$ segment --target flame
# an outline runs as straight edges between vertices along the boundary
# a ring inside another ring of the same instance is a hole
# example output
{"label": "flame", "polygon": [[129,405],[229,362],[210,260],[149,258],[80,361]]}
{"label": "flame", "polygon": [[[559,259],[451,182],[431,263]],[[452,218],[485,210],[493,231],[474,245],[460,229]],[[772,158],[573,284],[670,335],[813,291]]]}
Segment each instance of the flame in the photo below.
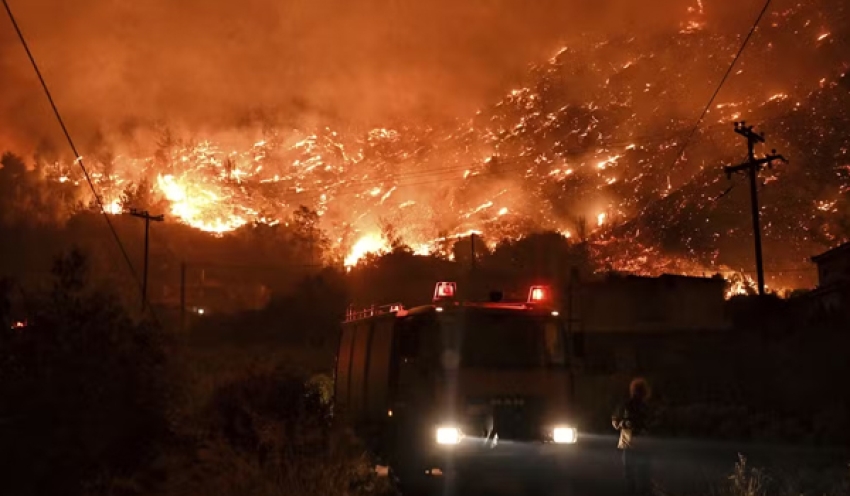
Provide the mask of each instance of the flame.
{"label": "flame", "polygon": [[[117,150],[110,174],[92,174],[108,213],[121,212],[121,186],[145,178],[152,181],[151,193],[154,203],[167,206],[168,219],[219,235],[248,224],[285,222],[301,204],[319,213],[319,222],[348,268],[357,264],[366,254],[388,252],[387,242],[376,233],[384,220],[393,222],[400,238],[418,255],[446,251],[447,242],[476,232],[488,246],[500,240],[516,240],[534,231],[555,230],[596,246],[618,246],[609,257],[599,256],[601,266],[642,274],[664,272],[698,274],[710,269],[732,276],[736,271],[718,270],[716,241],[731,234],[710,215],[722,172],[700,164],[701,175],[691,174],[698,164],[718,163],[741,144],[729,128],[723,136],[706,123],[678,162],[669,156],[683,144],[682,127],[666,114],[670,103],[687,103],[690,68],[663,61],[647,46],[630,42],[611,50],[613,58],[590,47],[562,48],[551,58],[534,67],[532,84],[506,92],[498,103],[481,109],[476,116],[458,126],[436,129],[412,122],[396,129],[380,128],[338,132],[322,125],[303,129],[270,129],[238,135],[238,143],[209,136],[199,142],[177,137],[175,143],[129,157]],[[778,79],[745,97],[739,94],[713,106],[710,120],[726,124],[743,117],[767,120],[786,113],[803,114],[811,95],[829,97],[841,77],[810,72],[813,87],[789,85]],[[667,226],[700,228],[693,245],[687,238],[672,256],[658,251],[651,253],[629,253],[631,219],[649,246]],[[559,78],[563,68],[591,60],[587,70],[601,82],[579,105],[547,89],[567,87],[572,80]],[[680,25],[687,34],[672,35],[691,53],[700,44],[719,39],[706,27],[701,0],[695,3]],[[843,209],[844,202],[825,192],[808,203],[821,218]],[[69,164],[57,164],[50,178],[66,187],[85,185]],[[779,28],[769,36],[789,36],[792,31],[822,41],[831,36],[826,25],[808,31]],[[570,220],[574,216],[596,217],[596,225],[589,236]],[[789,17],[808,18],[797,6],[776,15],[774,24],[790,23]],[[836,167],[840,182],[828,191],[850,192],[849,174]],[[782,120],[774,120],[780,138],[788,140],[794,129]],[[347,254],[342,252],[350,230],[363,234]],[[664,201],[664,210],[655,216],[643,216],[651,204]],[[824,44],[808,43],[805,48],[825,57]],[[703,133],[711,140],[710,151],[697,151]],[[742,276],[735,292],[746,291],[747,278]],[[764,177],[764,184],[780,181],[778,174]],[[646,76],[657,69],[662,75],[648,83]],[[743,261],[726,259],[727,266],[745,266]],[[728,38],[728,48],[739,46],[740,40]],[[811,227],[801,225],[799,233],[811,233]],[[788,238],[789,245],[809,234]]]}
{"label": "flame", "polygon": [[171,214],[179,218],[184,222],[200,230],[220,234],[237,228],[247,223],[245,218],[233,214],[223,215],[218,208],[221,196],[214,191],[208,189],[197,183],[178,179],[170,175],[157,175],[157,186],[164,196],[171,204]]}
{"label": "flame", "polygon": [[109,213],[115,215],[122,213],[123,208],[119,199],[116,199],[104,204],[104,209]]}
{"label": "flame", "polygon": [[349,254],[345,258],[344,265],[349,268],[355,266],[364,257],[368,254],[377,254],[389,252],[389,247],[386,241],[378,234],[370,233],[361,237],[352,247]]}

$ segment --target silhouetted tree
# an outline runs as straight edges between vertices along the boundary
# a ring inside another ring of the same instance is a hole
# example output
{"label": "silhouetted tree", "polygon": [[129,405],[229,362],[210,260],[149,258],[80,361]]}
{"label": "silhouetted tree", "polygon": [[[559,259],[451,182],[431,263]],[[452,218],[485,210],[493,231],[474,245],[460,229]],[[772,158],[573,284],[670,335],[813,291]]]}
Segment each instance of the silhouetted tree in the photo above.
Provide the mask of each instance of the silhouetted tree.
{"label": "silhouetted tree", "polygon": [[491,254],[484,239],[477,234],[474,239],[474,245],[471,236],[469,236],[457,239],[452,245],[451,253],[452,253],[456,262],[469,270],[472,266],[473,247],[476,263]]}
{"label": "silhouetted tree", "polygon": [[45,181],[39,169],[29,170],[23,159],[15,154],[7,152],[0,159],[0,222],[6,225],[23,225],[27,226],[56,224],[72,213],[72,207],[77,199],[79,187],[70,180],[64,183]]}
{"label": "silhouetted tree", "polygon": [[166,167],[171,168],[173,164],[172,155],[173,149],[177,147],[181,143],[169,126],[160,126],[156,142],[157,148],[154,154],[155,162],[161,167]]}
{"label": "silhouetted tree", "polygon": [[153,204],[153,199],[151,183],[146,177],[142,177],[137,184],[135,181],[124,188],[120,197],[120,204],[123,211],[128,212],[132,209],[147,210],[151,208]]}
{"label": "silhouetted tree", "polygon": [[155,443],[169,432],[165,414],[168,395],[162,339],[156,329],[143,323],[134,322],[112,296],[88,287],[86,258],[79,251],[73,251],[55,261],[53,288],[43,294],[29,295],[24,302],[29,314],[26,327],[13,329],[5,325],[0,331],[0,470],[4,493],[18,495],[80,495],[88,482],[101,475],[120,476],[133,472],[154,454]]}
{"label": "silhouetted tree", "polygon": [[382,218],[381,223],[381,234],[383,238],[392,251],[403,250],[409,251],[411,249],[403,243],[404,241],[397,228],[391,221]]}
{"label": "silhouetted tree", "polygon": [[318,496],[337,494],[375,496],[394,494],[387,479],[379,479],[374,472],[374,465],[363,444],[355,439],[350,430],[332,422],[331,405],[327,400],[327,392],[322,390],[315,381],[280,370],[255,370],[217,388],[199,420],[197,432],[202,435],[185,442],[188,448],[173,458],[171,474],[159,495],[174,496],[212,494],[223,496],[269,495]]}
{"label": "silhouetted tree", "polygon": [[325,253],[330,246],[330,241],[319,226],[319,216],[317,212],[303,205],[292,214],[292,223],[294,235],[306,254],[305,263],[317,263],[321,262]]}

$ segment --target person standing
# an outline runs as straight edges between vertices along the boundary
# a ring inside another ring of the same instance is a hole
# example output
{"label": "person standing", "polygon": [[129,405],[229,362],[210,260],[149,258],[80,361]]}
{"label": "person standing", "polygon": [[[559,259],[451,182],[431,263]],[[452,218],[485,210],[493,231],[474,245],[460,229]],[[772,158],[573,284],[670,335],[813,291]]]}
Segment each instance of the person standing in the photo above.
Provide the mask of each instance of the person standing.
{"label": "person standing", "polygon": [[648,496],[651,492],[650,465],[651,461],[648,446],[645,440],[650,422],[650,412],[647,404],[650,394],[649,386],[643,378],[636,378],[630,383],[629,392],[629,399],[612,415],[612,425],[620,433],[619,437],[618,448],[621,452],[627,493],[631,496]]}

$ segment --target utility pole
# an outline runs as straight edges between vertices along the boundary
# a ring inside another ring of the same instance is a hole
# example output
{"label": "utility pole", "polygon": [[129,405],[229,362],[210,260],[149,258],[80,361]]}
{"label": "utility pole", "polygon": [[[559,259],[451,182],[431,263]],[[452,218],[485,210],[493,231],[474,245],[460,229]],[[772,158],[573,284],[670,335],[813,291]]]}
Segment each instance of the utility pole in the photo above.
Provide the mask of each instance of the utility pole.
{"label": "utility pole", "polygon": [[181,332],[185,333],[186,329],[186,277],[187,265],[184,260],[181,264],[180,289],[180,326]]}
{"label": "utility pole", "polygon": [[475,233],[473,232],[470,237],[471,261],[471,272],[474,272],[476,268],[476,263],[475,240]]}
{"label": "utility pole", "polygon": [[565,321],[566,327],[566,337],[565,350],[569,350],[568,357],[569,361],[570,391],[570,398],[574,400],[576,395],[576,371],[577,361],[584,356],[583,332],[580,328],[576,333],[575,324],[583,324],[576,307],[574,300],[577,287],[580,283],[579,270],[575,267],[571,267],[567,289],[567,313]]}
{"label": "utility pole", "polygon": [[734,123],[736,133],[746,138],[748,147],[748,157],[747,161],[738,165],[724,167],[727,176],[730,180],[733,173],[747,173],[749,177],[751,202],[751,211],[753,226],[758,286],[758,292],[761,297],[765,294],[764,274],[760,225],[760,213],[758,199],[758,187],[757,183],[758,173],[766,164],[771,169],[774,160],[779,160],[785,163],[789,162],[774,149],[762,158],[756,159],[754,149],[756,144],[765,142],[764,133],[759,134],[753,131],[753,126],[746,126],[745,121]]}
{"label": "utility pole", "polygon": [[147,305],[147,293],[148,271],[149,245],[149,230],[151,221],[156,221],[160,222],[164,220],[164,215],[153,216],[147,211],[141,211],[131,208],[130,215],[141,218],[145,220],[145,232],[144,255],[143,283],[142,288],[142,310],[144,311]]}

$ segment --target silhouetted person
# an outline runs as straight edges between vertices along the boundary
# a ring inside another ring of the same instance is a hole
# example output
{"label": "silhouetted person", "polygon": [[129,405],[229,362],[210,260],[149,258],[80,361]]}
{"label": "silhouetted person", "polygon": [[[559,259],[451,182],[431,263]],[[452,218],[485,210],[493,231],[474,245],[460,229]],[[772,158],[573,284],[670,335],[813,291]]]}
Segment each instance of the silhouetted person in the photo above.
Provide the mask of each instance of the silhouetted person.
{"label": "silhouetted person", "polygon": [[612,426],[620,432],[618,447],[622,454],[623,466],[627,492],[631,496],[642,496],[649,495],[651,491],[650,474],[650,466],[651,460],[645,438],[650,421],[650,414],[647,403],[650,393],[648,385],[644,379],[636,378],[630,383],[630,398],[615,413],[612,417]]}

